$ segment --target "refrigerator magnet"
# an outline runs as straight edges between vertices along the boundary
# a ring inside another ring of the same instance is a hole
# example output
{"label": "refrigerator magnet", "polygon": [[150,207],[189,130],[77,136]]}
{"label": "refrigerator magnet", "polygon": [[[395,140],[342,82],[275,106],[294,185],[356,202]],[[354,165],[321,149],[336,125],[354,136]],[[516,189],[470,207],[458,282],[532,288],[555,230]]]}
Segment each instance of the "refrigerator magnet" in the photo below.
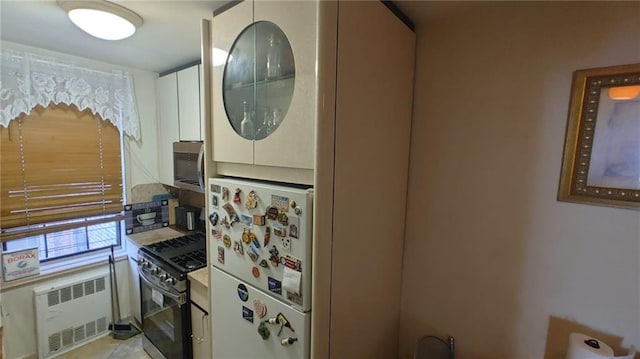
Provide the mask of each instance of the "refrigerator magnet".
{"label": "refrigerator magnet", "polygon": [[253,308],[256,312],[256,314],[260,319],[264,318],[267,314],[267,305],[263,303],[259,300],[254,298],[253,303]]}
{"label": "refrigerator magnet", "polygon": [[256,248],[251,244],[248,249],[248,251],[247,249],[248,255],[253,262],[256,262],[259,257],[259,254]]}
{"label": "refrigerator magnet", "polygon": [[272,206],[268,206],[266,210],[266,215],[267,219],[271,220],[275,220],[277,217],[279,212],[277,208]]}
{"label": "refrigerator magnet", "polygon": [[268,277],[268,287],[269,291],[280,295],[282,294],[282,289],[281,282],[276,279],[272,277]]}
{"label": "refrigerator magnet", "polygon": [[228,202],[229,198],[229,188],[227,187],[223,187],[222,190],[222,197],[223,201]]}
{"label": "refrigerator magnet", "polygon": [[243,231],[242,236],[242,240],[245,244],[249,244],[251,241],[249,237],[249,233],[248,229],[245,228]]}
{"label": "refrigerator magnet", "polygon": [[242,283],[240,283],[237,288],[237,293],[241,301],[245,302],[248,300],[249,296],[248,290],[246,286]]}
{"label": "refrigerator magnet", "polygon": [[223,225],[226,229],[230,229],[230,223],[227,216],[226,215],[222,221],[221,220],[221,225]]}
{"label": "refrigerator magnet", "polygon": [[287,226],[289,222],[289,219],[286,213],[282,212],[279,212],[277,216],[277,221],[284,226]]}
{"label": "refrigerator magnet", "polygon": [[296,217],[293,217],[289,218],[289,236],[293,238],[298,238],[299,220],[300,219]]}
{"label": "refrigerator magnet", "polygon": [[267,340],[270,336],[270,331],[264,321],[263,321],[259,324],[258,329],[258,333],[263,340]]}
{"label": "refrigerator magnet", "polygon": [[223,243],[226,248],[230,248],[231,246],[231,239],[229,235],[225,234],[223,237]]}
{"label": "refrigerator magnet", "polygon": [[238,241],[234,241],[234,246],[233,248],[236,253],[242,256],[244,255],[244,250],[242,244]]}
{"label": "refrigerator magnet", "polygon": [[291,246],[291,239],[289,238],[281,238],[282,247],[284,251],[290,252],[292,251]]}
{"label": "refrigerator magnet", "polygon": [[287,232],[285,228],[278,226],[274,226],[273,228],[274,234],[280,237],[286,237],[287,233],[286,235]]}
{"label": "refrigerator magnet", "polygon": [[233,198],[233,202],[236,204],[240,204],[241,202],[240,193],[242,192],[240,188],[236,188],[235,191],[234,197]]}
{"label": "refrigerator magnet", "polygon": [[272,195],[271,198],[271,206],[272,206],[283,212],[288,212],[289,208],[289,198],[282,196],[276,195]]}
{"label": "refrigerator magnet", "polygon": [[253,209],[257,207],[258,201],[258,197],[254,190],[250,191],[247,197],[245,204],[245,208],[249,209]]}
{"label": "refrigerator magnet", "polygon": [[279,252],[275,245],[274,244],[270,250],[269,249],[270,257],[271,258],[269,258],[273,266],[276,267],[278,266],[280,260],[279,256]]}
{"label": "refrigerator magnet", "polygon": [[242,306],[242,318],[252,323],[254,322],[253,311],[250,309],[244,306]]}
{"label": "refrigerator magnet", "polygon": [[252,224],[252,216],[245,214],[241,214],[241,222],[246,225],[249,226]]}
{"label": "refrigerator magnet", "polygon": [[224,247],[220,246],[218,246],[218,254],[217,259],[219,263],[224,264],[225,262],[225,251]]}
{"label": "refrigerator magnet", "polygon": [[258,268],[254,266],[252,269],[252,274],[256,279],[260,277],[260,272]]}
{"label": "refrigerator magnet", "polygon": [[260,226],[264,226],[266,223],[266,217],[263,215],[253,215],[252,222],[255,225]]}
{"label": "refrigerator magnet", "polygon": [[282,287],[288,292],[292,293],[296,295],[300,295],[301,277],[302,273],[290,268],[286,266],[283,272],[283,278]]}
{"label": "refrigerator magnet", "polygon": [[270,227],[266,227],[265,232],[264,241],[263,243],[265,248],[269,243],[271,234],[271,230]]}

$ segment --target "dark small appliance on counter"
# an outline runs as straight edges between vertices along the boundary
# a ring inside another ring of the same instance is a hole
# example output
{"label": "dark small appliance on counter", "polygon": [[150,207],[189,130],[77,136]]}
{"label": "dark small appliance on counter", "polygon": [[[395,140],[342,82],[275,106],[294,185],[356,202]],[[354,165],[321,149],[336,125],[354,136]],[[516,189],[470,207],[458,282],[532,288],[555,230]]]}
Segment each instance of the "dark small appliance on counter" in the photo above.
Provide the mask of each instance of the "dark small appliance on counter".
{"label": "dark small appliance on counter", "polygon": [[181,229],[186,231],[201,230],[202,226],[200,219],[201,208],[194,207],[190,206],[180,206],[175,208],[176,226]]}

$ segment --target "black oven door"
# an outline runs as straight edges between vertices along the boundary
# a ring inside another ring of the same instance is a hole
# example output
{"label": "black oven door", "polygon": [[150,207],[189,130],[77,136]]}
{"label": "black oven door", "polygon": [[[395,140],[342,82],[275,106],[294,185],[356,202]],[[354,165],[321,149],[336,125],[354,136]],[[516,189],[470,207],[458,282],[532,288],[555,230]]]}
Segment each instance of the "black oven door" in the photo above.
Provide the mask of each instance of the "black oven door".
{"label": "black oven door", "polygon": [[191,359],[191,345],[189,316],[189,307],[186,302],[186,295],[160,288],[144,277],[144,273],[140,271],[141,306],[142,328],[145,336],[164,357],[169,359]]}

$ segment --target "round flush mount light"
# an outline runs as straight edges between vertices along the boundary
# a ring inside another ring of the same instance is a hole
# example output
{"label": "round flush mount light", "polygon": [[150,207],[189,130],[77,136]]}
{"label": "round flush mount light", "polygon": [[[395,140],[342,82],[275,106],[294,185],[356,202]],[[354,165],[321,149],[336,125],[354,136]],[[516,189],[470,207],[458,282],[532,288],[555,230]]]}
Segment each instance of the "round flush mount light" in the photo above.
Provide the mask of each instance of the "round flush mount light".
{"label": "round flush mount light", "polygon": [[134,34],[137,28],[143,24],[143,19],[136,13],[128,9],[117,4],[101,0],[87,1],[57,0],[58,5],[66,11],[71,21],[82,30],[95,37],[106,40],[120,40],[129,37]]}

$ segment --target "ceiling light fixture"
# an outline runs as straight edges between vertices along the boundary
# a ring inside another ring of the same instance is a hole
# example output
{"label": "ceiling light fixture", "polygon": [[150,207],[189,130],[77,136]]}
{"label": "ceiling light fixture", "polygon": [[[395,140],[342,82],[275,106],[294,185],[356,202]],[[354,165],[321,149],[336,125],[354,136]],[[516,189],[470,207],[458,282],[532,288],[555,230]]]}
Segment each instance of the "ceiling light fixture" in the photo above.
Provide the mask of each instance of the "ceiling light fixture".
{"label": "ceiling light fixture", "polygon": [[136,29],[143,24],[143,19],[136,13],[128,9],[117,4],[101,0],[87,1],[75,1],[57,0],[58,5],[66,11],[72,22],[82,30],[95,37],[106,40],[120,40],[129,37],[135,33]]}

